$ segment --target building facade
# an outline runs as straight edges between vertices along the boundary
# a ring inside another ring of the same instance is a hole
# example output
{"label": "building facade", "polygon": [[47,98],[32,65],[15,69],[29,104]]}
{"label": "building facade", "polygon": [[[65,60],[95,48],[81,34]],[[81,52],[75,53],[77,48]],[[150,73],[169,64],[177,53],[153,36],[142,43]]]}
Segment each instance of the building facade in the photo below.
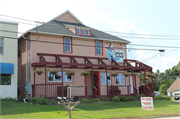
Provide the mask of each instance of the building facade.
{"label": "building facade", "polygon": [[[67,87],[71,87],[71,91],[72,96],[77,96],[81,98],[86,97],[108,97],[112,98],[114,94],[115,95],[132,95],[139,94],[138,79],[138,74],[133,72],[148,71],[152,71],[152,68],[144,64],[134,60],[127,60],[126,44],[131,43],[128,41],[120,38],[97,30],[92,28],[85,25],[69,11],[67,11],[62,14],[56,17],[50,21],[26,32],[23,36],[19,37],[19,43],[20,47],[19,49],[20,55],[18,59],[19,63],[19,70],[21,70],[19,74],[19,83],[22,83],[19,86],[20,94],[20,98],[28,97],[28,98],[37,96],[40,97],[55,98],[57,95],[62,96],[66,96],[67,91]],[[68,77],[65,73],[69,70],[75,72],[75,76]],[[90,75],[84,77],[79,74],[84,71],[90,72]],[[52,69],[60,70],[58,71],[57,76],[50,73]],[[37,70],[37,69],[41,70],[45,73],[40,75],[33,72]],[[119,73],[117,77],[111,77],[109,74],[113,72]],[[131,76],[127,77],[124,76],[123,73],[127,73],[127,71],[131,71]],[[135,66],[131,65],[131,63],[135,63]]]}
{"label": "building facade", "polygon": [[7,98],[11,97],[12,98],[17,99],[18,75],[18,62],[17,58],[18,54],[17,52],[18,42],[17,37],[18,25],[17,23],[13,23],[9,22],[0,21],[0,72],[1,76],[0,93],[0,97],[3,98]]}

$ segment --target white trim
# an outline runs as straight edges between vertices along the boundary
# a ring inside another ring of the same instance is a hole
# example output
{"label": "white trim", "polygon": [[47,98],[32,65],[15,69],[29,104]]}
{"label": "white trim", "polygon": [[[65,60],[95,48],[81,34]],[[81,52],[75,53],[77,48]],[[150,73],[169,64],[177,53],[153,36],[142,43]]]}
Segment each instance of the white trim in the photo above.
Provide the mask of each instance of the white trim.
{"label": "white trim", "polygon": [[52,19],[51,21],[52,21],[65,14],[66,13],[68,13],[81,24],[84,25],[80,20],[76,17],[68,10],[66,11]]}
{"label": "white trim", "polygon": [[[102,45],[102,41],[96,41],[96,55],[102,55],[102,49],[103,51]],[[99,54],[97,54],[97,49],[101,49],[101,53]],[[97,46],[97,42],[100,42],[100,47]]]}
{"label": "white trim", "polygon": [[[111,41],[122,42],[120,43],[124,42],[122,43],[127,43],[128,44],[132,42],[126,41],[117,40],[113,39],[109,39],[97,38],[87,37],[81,36],[77,35],[79,36],[75,35],[72,35],[62,34],[50,33],[46,32],[42,32],[38,31],[38,33],[47,34],[52,35],[66,36],[73,37],[81,38],[92,39],[98,40]],[[17,39],[19,39],[24,35],[30,32],[35,33],[37,33],[36,31],[32,31],[30,30],[26,32]]]}
{"label": "white trim", "polygon": [[[68,37],[64,37],[64,52],[67,53],[72,53],[71,45],[73,44],[71,44],[72,40],[71,42],[72,39]],[[70,52],[66,52],[65,46],[70,46]],[[70,41],[70,44],[66,44],[65,41],[67,39],[71,40]]]}

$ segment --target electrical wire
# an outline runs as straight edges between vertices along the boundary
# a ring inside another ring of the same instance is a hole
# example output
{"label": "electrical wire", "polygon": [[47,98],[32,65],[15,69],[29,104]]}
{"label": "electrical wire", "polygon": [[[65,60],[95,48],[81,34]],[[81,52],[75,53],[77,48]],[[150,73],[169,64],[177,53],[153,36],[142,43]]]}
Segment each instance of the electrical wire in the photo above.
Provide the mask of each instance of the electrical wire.
{"label": "electrical wire", "polygon": [[[47,41],[31,40],[27,39],[22,39],[20,40],[25,40],[37,42],[49,43],[56,44],[61,44],[62,45],[66,43],[53,42]],[[137,50],[146,50],[159,51],[158,49],[147,49],[133,48],[123,48],[115,47],[113,48],[120,49],[124,49]],[[91,47],[95,47],[97,46],[87,45],[73,44],[70,45],[78,46]],[[16,39],[17,39],[19,38],[10,37],[0,36],[2,38]],[[105,48],[104,46],[103,48]]]}
{"label": "electrical wire", "polygon": [[[121,34],[134,35],[138,35],[151,36],[151,37],[154,36],[168,37],[180,37],[180,36],[176,36],[162,35],[150,35],[142,34],[128,33],[119,32],[111,31],[105,31],[103,32],[108,32]],[[10,16],[6,15],[4,15],[0,14],[1,16],[5,16],[6,17],[18,19],[30,22],[36,22],[37,24],[37,21],[34,21],[20,18]],[[120,36],[123,37],[136,38],[143,38],[144,40],[144,37],[134,37],[124,36]],[[17,22],[20,23],[32,25],[33,25],[35,24],[31,24],[22,22]],[[161,39],[163,38],[147,38],[150,39]],[[53,25],[54,27],[54,24],[51,24],[51,27]],[[176,39],[172,39],[170,40],[174,40]],[[47,24],[50,25],[50,24],[51,23]],[[6,20],[8,19],[3,19]],[[15,22],[14,20],[13,22]],[[162,39],[164,40],[164,38]]]}

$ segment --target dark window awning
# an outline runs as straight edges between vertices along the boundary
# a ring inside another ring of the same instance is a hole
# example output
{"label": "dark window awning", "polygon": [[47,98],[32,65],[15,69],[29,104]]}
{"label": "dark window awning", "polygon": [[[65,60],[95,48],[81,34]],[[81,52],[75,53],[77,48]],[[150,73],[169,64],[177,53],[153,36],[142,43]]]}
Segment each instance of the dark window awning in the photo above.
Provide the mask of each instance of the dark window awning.
{"label": "dark window awning", "polygon": [[14,64],[12,63],[0,63],[0,74],[14,74]]}

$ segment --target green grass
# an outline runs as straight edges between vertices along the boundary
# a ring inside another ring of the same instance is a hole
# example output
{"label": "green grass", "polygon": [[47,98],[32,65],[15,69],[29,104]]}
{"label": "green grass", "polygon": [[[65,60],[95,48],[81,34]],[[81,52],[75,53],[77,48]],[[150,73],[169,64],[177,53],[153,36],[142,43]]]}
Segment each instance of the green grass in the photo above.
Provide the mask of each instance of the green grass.
{"label": "green grass", "polygon": [[[154,111],[144,110],[142,110],[140,101],[136,101],[134,102],[109,102],[90,104],[80,104],[76,106],[72,112],[72,118],[110,118],[131,117],[138,117],[158,115],[179,114],[180,112],[180,108],[179,103],[171,101],[154,101],[154,105],[155,109]],[[26,104],[22,102],[5,101],[1,101],[1,114],[0,118],[68,118],[68,113],[64,108],[62,105],[40,105]]]}

